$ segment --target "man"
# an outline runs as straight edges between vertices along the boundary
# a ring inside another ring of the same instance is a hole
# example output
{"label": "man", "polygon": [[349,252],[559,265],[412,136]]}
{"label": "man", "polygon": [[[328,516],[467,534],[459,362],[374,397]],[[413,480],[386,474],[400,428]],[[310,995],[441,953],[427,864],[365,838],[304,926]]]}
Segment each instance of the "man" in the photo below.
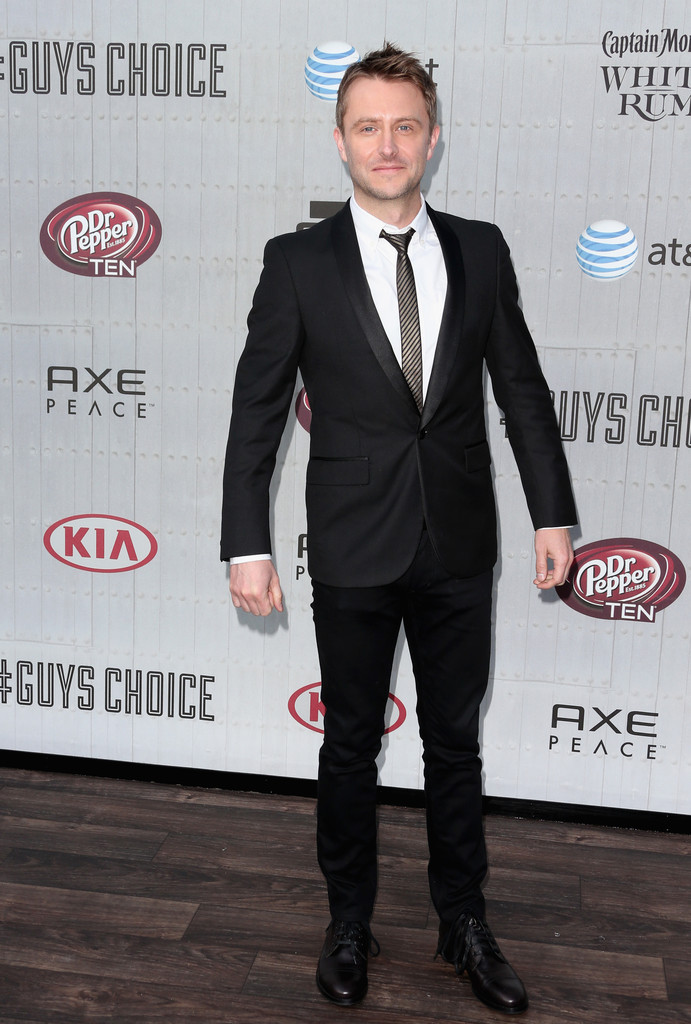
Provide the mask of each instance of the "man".
{"label": "man", "polygon": [[307,470],[308,549],[325,718],[319,767],[317,849],[328,890],[331,918],[316,975],[321,993],[343,1006],[358,1002],[366,993],[368,952],[379,952],[369,927],[376,891],[376,770],[394,651],[403,622],[416,680],[418,717],[424,752],[430,891],[440,919],[439,954],[469,976],[474,993],[494,1009],[517,1014],[529,1005],[524,987],[500,951],[485,920],[482,885],[487,865],[482,826],[478,719],[489,671],[492,568],[496,558],[495,509],[484,418],[483,367],[486,363],[506,423],[536,531],[536,587],[544,590],[564,581],[573,555],[567,528],[577,517],[551,400],[517,301],[517,288],[506,245],[496,227],[434,212],[421,200],[420,181],[439,137],[434,83],[416,59],[388,44],[347,70],[339,91],[334,139],[353,181],[353,199],[336,216],[305,231],[271,240],[248,322],[248,341],[237,371],[224,484],[222,557],[231,559],[230,588],[234,605],[259,616],[282,610],[281,584],[269,554],[269,482],[300,369],[312,410],[310,459]]}

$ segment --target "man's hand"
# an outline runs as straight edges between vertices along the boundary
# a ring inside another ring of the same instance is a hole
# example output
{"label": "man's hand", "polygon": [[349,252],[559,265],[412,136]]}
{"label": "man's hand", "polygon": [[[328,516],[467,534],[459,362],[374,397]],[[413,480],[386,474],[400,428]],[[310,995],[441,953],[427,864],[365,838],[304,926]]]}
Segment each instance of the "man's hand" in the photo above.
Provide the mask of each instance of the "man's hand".
{"label": "man's hand", "polygon": [[[568,528],[538,529],[535,534],[536,570],[536,577],[533,582],[541,591],[564,584],[573,559],[573,551]],[[552,559],[553,567],[549,567],[548,559]]]}
{"label": "man's hand", "polygon": [[282,593],[279,578],[271,560],[263,560],[235,563],[230,566],[230,592],[234,606],[254,615],[268,616],[274,607],[278,612],[283,612]]}

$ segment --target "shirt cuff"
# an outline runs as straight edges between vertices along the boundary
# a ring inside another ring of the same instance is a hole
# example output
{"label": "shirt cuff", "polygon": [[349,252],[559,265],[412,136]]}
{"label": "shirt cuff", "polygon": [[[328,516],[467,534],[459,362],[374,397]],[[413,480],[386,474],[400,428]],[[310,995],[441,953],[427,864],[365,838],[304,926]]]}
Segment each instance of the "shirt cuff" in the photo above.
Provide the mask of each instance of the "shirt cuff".
{"label": "shirt cuff", "polygon": [[264,553],[260,554],[256,554],[232,557],[228,560],[230,565],[255,561],[268,560],[272,557],[270,553]]}

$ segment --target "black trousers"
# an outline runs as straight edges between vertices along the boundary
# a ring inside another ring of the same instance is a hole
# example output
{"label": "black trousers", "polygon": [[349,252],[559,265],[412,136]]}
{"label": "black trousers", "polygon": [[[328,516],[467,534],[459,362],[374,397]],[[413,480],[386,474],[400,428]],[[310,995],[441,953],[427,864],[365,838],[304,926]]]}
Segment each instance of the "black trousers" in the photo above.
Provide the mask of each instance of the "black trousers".
{"label": "black trousers", "polygon": [[413,564],[399,580],[381,587],[339,588],[313,581],[313,614],[322,675],[325,733],[319,759],[317,848],[319,863],[326,879],[332,918],[369,921],[373,910],[377,881],[376,838],[376,758],[380,750],[394,654],[401,623],[405,630],[415,676],[418,720],[423,746],[424,776],[429,854],[429,884],[433,902],[441,920],[452,921],[465,909],[484,914],[481,884],[488,869],[482,825],[482,791],[478,736],[479,708],[487,686],[490,646],[492,571],[467,579],[452,578],[441,565],[424,530]]}

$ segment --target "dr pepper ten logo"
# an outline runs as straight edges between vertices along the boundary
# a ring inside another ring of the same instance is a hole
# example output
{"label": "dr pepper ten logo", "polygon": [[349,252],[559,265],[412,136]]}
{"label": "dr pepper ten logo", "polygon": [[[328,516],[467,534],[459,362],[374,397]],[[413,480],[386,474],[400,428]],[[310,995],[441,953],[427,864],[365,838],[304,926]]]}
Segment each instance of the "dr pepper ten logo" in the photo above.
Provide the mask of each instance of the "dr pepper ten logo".
{"label": "dr pepper ten logo", "polygon": [[683,591],[686,580],[685,567],[679,558],[671,551],[656,543],[632,538],[605,539],[584,546],[574,551],[574,560],[566,583],[556,591],[563,601],[573,609],[591,617],[616,620],[654,621],[657,612],[671,604]]}
{"label": "dr pepper ten logo", "polygon": [[124,194],[108,192],[97,192],[70,199],[48,215],[41,228],[40,243],[44,253],[54,265],[73,274],[96,277],[135,277],[137,266],[149,259],[159,245],[162,232],[160,220],[152,208],[137,198]]}

